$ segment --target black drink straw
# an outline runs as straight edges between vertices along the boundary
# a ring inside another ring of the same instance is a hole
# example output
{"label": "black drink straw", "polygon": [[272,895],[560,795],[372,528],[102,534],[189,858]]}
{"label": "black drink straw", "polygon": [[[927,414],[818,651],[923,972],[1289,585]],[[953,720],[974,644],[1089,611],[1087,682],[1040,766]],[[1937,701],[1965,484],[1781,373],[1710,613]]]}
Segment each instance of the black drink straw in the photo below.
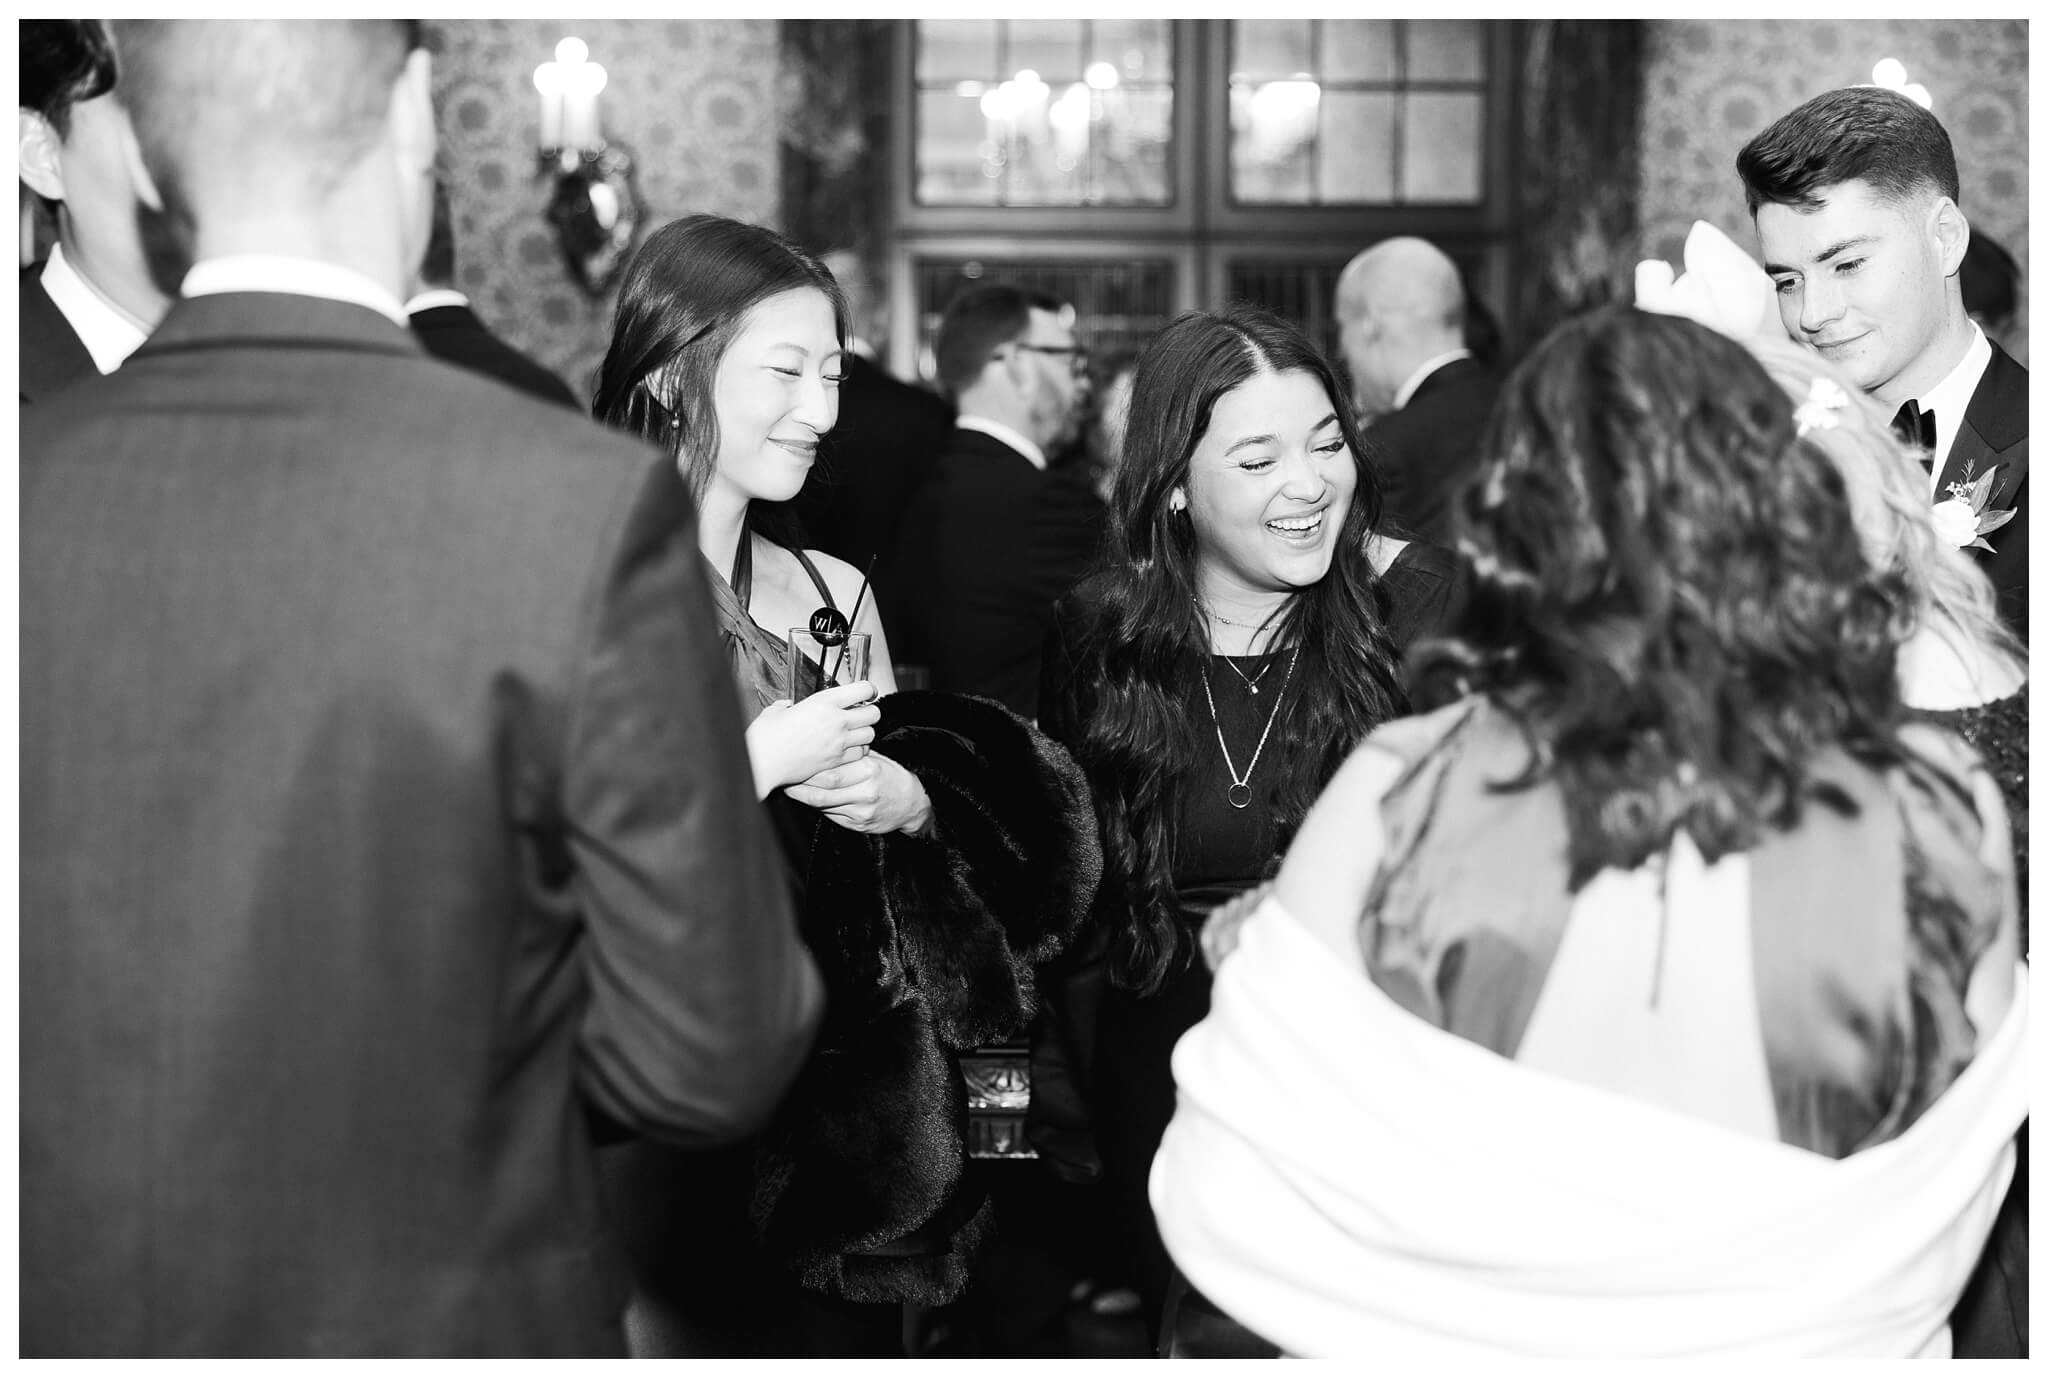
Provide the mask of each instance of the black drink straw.
{"label": "black drink straw", "polygon": [[[854,625],[867,590],[877,554],[872,554],[856,598],[852,613],[848,619],[847,640],[842,641],[839,654],[835,661],[833,675],[834,682],[843,663]],[[822,649],[820,659],[822,671]]]}

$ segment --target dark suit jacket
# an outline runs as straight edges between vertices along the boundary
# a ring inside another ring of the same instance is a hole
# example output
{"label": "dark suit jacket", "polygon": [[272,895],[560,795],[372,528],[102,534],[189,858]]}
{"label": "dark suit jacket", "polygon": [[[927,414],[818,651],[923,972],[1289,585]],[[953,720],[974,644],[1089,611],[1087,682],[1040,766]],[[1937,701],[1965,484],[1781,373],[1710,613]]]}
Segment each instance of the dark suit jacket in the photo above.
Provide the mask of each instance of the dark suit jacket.
{"label": "dark suit jacket", "polygon": [[907,649],[898,656],[930,667],[931,688],[993,697],[1028,719],[1036,715],[1041,650],[1055,601],[1084,574],[1095,529],[1085,524],[1085,506],[1076,494],[1002,442],[977,431],[956,429],[931,481],[914,499],[905,520],[896,582],[900,590],[896,609],[882,608],[892,630],[901,622]]}
{"label": "dark suit jacket", "polygon": [[41,284],[41,276],[45,264],[42,260],[20,271],[19,338],[20,401],[25,405],[43,402],[78,381],[99,376],[96,364],[71,325]]}
{"label": "dark suit jacket", "polygon": [[1461,359],[1444,366],[1427,376],[1404,407],[1373,422],[1364,437],[1382,487],[1383,521],[1389,519],[1410,534],[1440,545],[1449,545],[1450,500],[1461,483],[1477,467],[1480,441],[1502,382],[1498,374],[1473,359]]}
{"label": "dark suit jacket", "polygon": [[[1990,362],[1970,402],[1937,486],[1937,497],[1946,497],[1948,485],[1999,466],[1987,508],[2016,508],[2014,519],[1985,538],[1996,552],[1972,551],[1997,587],[2000,617],[2019,638],[2027,637],[2027,517],[2028,371],[1994,343]],[[1973,1275],[1951,1317],[1954,1352],[1957,1358],[2025,1358],[2029,1351],[2029,1290],[2028,1133],[2022,1126],[2016,1174]]]}
{"label": "dark suit jacket", "polygon": [[2028,463],[2028,371],[1994,343],[1991,360],[1970,402],[1936,486],[1936,499],[1949,497],[1949,484],[1962,482],[1966,474],[1980,476],[1996,465],[1998,470],[1986,508],[2016,510],[2013,520],[1984,538],[1994,551],[1972,550],[1998,591],[1999,615],[2023,641],[2027,635],[2028,513],[2026,508]]}
{"label": "dark suit jacket", "polygon": [[[866,358],[849,354],[839,394],[838,420],[822,446],[821,459],[795,501],[806,543],[864,569],[877,556],[876,593],[885,616],[893,611],[895,590],[887,584],[886,566],[897,546],[906,509],[914,492],[929,480],[939,457],[951,439],[954,416],[953,406],[934,394],[900,381]],[[892,638],[896,618],[887,618]]]}
{"label": "dark suit jacket", "polygon": [[411,334],[361,306],[287,295],[239,294],[182,301],[123,369],[25,414],[21,452],[21,1346],[27,1354],[329,1355],[619,1353],[624,1289],[600,1223],[580,1091],[610,1118],[687,1144],[729,1141],[762,1123],[803,1057],[819,1010],[816,972],[798,946],[778,856],[753,801],[738,709],[694,545],[694,514],[672,465],[578,418],[424,357]]}
{"label": "dark suit jacket", "polygon": [[581,412],[587,410],[563,380],[492,333],[469,306],[445,305],[426,308],[410,315],[411,326],[428,353],[451,363],[490,376],[544,401],[556,402]]}

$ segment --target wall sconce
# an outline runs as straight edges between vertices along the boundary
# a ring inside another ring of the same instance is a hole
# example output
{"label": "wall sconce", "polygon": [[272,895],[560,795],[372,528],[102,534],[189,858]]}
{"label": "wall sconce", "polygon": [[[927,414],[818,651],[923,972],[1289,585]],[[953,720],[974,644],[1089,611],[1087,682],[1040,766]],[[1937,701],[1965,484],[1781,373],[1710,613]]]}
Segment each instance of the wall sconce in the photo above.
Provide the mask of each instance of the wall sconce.
{"label": "wall sconce", "polygon": [[540,98],[539,165],[541,175],[555,178],[547,213],[572,274],[587,293],[603,295],[621,271],[643,215],[631,182],[632,159],[625,149],[602,137],[598,98],[609,80],[604,67],[590,60],[587,44],[573,36],[562,39],[555,49],[555,60],[538,65],[532,78]]}

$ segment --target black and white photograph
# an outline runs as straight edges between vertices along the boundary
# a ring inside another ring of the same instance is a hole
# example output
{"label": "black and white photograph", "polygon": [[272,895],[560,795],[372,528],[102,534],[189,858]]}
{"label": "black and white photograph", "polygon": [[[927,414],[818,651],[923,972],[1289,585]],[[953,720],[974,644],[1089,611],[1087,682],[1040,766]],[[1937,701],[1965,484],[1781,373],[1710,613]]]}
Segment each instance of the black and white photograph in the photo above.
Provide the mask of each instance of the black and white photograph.
{"label": "black and white photograph", "polygon": [[2029,19],[2002,4],[1987,18],[1170,17],[540,17],[19,19],[16,1358],[1341,1361],[1426,1373],[1528,1361],[2029,1358]]}

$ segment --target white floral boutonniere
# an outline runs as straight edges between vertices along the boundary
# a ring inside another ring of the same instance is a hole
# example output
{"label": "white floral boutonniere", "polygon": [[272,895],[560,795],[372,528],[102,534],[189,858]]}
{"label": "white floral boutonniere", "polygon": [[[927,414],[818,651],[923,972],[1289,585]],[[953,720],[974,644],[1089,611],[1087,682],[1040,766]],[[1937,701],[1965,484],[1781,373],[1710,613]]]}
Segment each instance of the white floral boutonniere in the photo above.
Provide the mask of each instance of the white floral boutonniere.
{"label": "white floral boutonniere", "polygon": [[2012,520],[2015,514],[2014,509],[1988,509],[1987,505],[1995,487],[1995,477],[1999,466],[1994,465],[1981,476],[1971,477],[1972,464],[1966,463],[1963,480],[1947,485],[1951,496],[1933,505],[1931,513],[1937,534],[1946,542],[1958,547],[1978,548],[1995,553],[1995,549],[1984,537]]}

